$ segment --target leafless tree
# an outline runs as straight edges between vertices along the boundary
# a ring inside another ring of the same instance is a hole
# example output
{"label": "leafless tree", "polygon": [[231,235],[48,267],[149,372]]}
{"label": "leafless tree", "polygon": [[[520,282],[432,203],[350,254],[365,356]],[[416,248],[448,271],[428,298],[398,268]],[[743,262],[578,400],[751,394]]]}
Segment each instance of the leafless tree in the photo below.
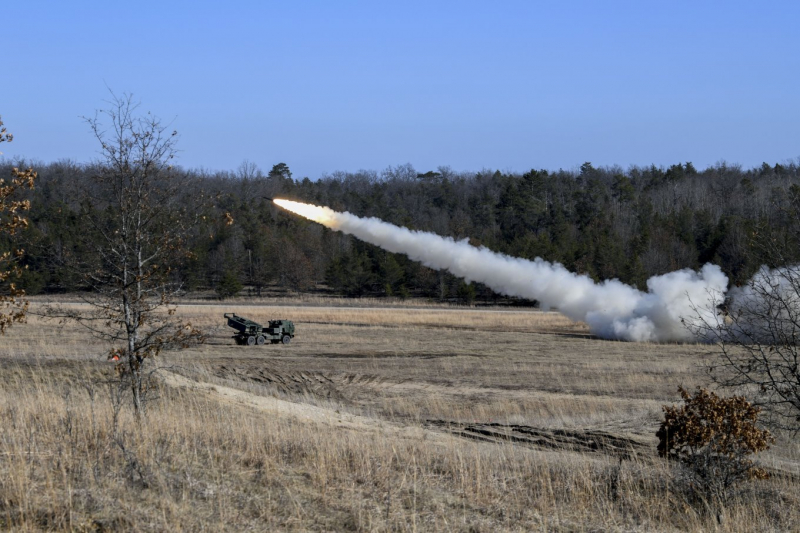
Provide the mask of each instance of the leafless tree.
{"label": "leafless tree", "polygon": [[721,386],[745,393],[758,406],[764,408],[768,423],[776,427],[793,430],[800,428],[800,266],[790,266],[776,269],[763,268],[745,287],[733,290],[722,312],[713,319],[696,322],[693,326],[697,334],[714,342],[718,348],[718,357],[709,365],[710,377]]}
{"label": "leafless tree", "polygon": [[[721,386],[746,393],[755,405],[763,408],[767,417],[766,421],[774,427],[796,431],[800,430],[800,267],[794,259],[800,246],[800,234],[795,230],[796,243],[779,239],[766,227],[752,235],[763,255],[772,259],[774,267],[764,266],[743,286],[732,288],[718,313],[705,313],[705,318],[695,320],[689,325],[698,335],[717,344],[718,356],[709,367],[710,377]],[[800,229],[800,187],[794,186],[786,193],[787,203],[779,206],[784,216],[784,224]]]}
{"label": "leafless tree", "polygon": [[186,242],[200,214],[187,190],[186,176],[171,165],[176,153],[177,133],[150,113],[140,114],[130,94],[119,97],[113,94],[108,108],[85,120],[100,145],[101,159],[94,165],[91,179],[81,191],[85,254],[70,260],[89,290],[84,297],[89,307],[56,307],[48,309],[48,314],[77,322],[113,346],[109,358],[119,361],[117,368],[121,378],[130,386],[135,413],[140,417],[144,410],[151,359],[167,348],[187,346],[203,340],[202,332],[177,317],[173,301],[182,289],[172,270],[190,255]]}

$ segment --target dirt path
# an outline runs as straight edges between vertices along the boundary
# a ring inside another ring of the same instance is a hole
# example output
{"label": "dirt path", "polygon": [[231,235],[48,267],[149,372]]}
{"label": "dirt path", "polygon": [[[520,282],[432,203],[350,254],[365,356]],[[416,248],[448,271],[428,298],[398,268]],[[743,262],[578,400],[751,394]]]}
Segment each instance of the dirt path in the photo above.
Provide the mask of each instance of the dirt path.
{"label": "dirt path", "polygon": [[398,424],[393,422],[362,416],[304,403],[297,403],[272,397],[261,396],[231,387],[205,382],[199,382],[171,372],[162,370],[161,375],[169,386],[207,392],[215,395],[224,400],[247,406],[279,416],[289,416],[303,421],[363,432],[375,432],[391,438],[423,439],[443,445],[456,439],[467,439],[496,444],[508,443],[533,449],[554,451],[593,452],[608,456],[629,458],[634,455],[646,455],[651,446],[639,439],[593,430],[556,430],[517,425],[491,424],[467,424],[438,420],[429,420],[424,427]]}
{"label": "dirt path", "polygon": [[495,423],[473,424],[454,423],[446,421],[431,420],[427,423],[434,427],[439,427],[457,436],[488,442],[509,442],[534,448],[581,452],[597,452],[626,459],[636,456],[653,456],[653,450],[649,443],[642,440],[613,434],[605,431],[587,430],[544,429],[521,425],[503,424]]}
{"label": "dirt path", "polygon": [[377,432],[388,436],[431,441],[444,444],[453,437],[438,431],[420,427],[399,425],[390,422],[303,403],[296,403],[276,398],[257,395],[235,388],[204,382],[195,381],[175,373],[163,370],[159,373],[168,386],[208,392],[228,401],[280,416],[288,416],[304,421],[364,432]]}

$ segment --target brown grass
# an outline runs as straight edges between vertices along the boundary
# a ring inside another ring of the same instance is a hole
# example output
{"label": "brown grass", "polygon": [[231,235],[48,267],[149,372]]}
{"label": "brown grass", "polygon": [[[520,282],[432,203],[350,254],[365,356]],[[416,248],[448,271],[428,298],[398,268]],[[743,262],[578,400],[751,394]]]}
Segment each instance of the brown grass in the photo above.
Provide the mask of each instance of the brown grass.
{"label": "brown grass", "polygon": [[[692,505],[672,488],[671,468],[655,457],[655,433],[662,403],[675,401],[678,384],[690,388],[705,382],[701,364],[707,348],[689,345],[655,345],[597,341],[556,313],[415,308],[368,309],[297,306],[183,306],[179,312],[212,333],[209,345],[161,357],[163,380],[144,424],[136,425],[126,407],[115,429],[108,391],[99,383],[109,378],[109,365],[102,360],[107,347],[94,344],[83,332],[34,319],[0,339],[0,528],[20,530],[122,530],[519,531],[662,530],[781,531],[798,529],[800,496],[796,481],[782,476],[746,487],[721,519]],[[254,319],[287,318],[296,321],[297,337],[290,346],[235,347],[221,314],[230,310]],[[762,460],[768,468],[798,474],[800,447],[784,435]],[[631,445],[622,452],[588,446],[599,434]]]}

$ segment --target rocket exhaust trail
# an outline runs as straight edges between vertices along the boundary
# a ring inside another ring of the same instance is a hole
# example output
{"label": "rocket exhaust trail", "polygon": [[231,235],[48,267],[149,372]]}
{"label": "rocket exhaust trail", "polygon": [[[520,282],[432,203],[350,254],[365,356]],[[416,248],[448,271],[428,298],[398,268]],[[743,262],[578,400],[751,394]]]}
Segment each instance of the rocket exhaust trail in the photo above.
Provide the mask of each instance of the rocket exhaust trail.
{"label": "rocket exhaust trail", "polygon": [[593,333],[603,338],[627,340],[660,342],[697,340],[682,322],[682,318],[699,317],[710,323],[717,318],[716,305],[722,303],[729,281],[717,265],[707,264],[698,271],[686,269],[650,278],[647,283],[648,291],[644,292],[614,279],[597,283],[587,276],[570,272],[562,265],[537,258],[533,261],[509,256],[469,244],[467,239],[459,241],[427,232],[410,230],[373,218],[362,218],[346,212],[336,212],[330,208],[275,198],[274,203],[285,209],[330,228],[353,236],[391,252],[402,253],[432,269],[445,269],[469,282],[476,281],[485,284],[497,293],[537,300],[543,309],[554,307],[573,320],[586,322]]}

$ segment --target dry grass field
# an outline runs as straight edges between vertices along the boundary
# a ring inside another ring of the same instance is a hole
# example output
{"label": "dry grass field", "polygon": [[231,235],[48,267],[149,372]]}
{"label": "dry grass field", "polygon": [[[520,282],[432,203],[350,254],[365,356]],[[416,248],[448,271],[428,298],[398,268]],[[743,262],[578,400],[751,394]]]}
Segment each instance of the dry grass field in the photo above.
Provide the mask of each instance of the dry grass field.
{"label": "dry grass field", "polygon": [[[800,529],[800,446],[792,435],[779,435],[776,445],[758,460],[773,473],[771,480],[747,484],[719,514],[689,501],[676,486],[672,468],[656,457],[656,435],[662,404],[676,402],[678,385],[688,388],[706,384],[702,365],[709,346],[638,344],[597,340],[561,315],[534,310],[450,308],[410,303],[387,306],[371,301],[339,303],[305,299],[205,305],[186,303],[177,312],[210,334],[207,345],[162,355],[147,418],[138,426],[125,406],[116,420],[107,381],[114,375],[104,356],[108,349],[80,330],[32,317],[0,340],[0,528],[17,530],[154,531],[743,531],[788,531]],[[290,345],[236,346],[221,314],[231,311],[258,321],[285,317],[296,322],[297,336]]]}

